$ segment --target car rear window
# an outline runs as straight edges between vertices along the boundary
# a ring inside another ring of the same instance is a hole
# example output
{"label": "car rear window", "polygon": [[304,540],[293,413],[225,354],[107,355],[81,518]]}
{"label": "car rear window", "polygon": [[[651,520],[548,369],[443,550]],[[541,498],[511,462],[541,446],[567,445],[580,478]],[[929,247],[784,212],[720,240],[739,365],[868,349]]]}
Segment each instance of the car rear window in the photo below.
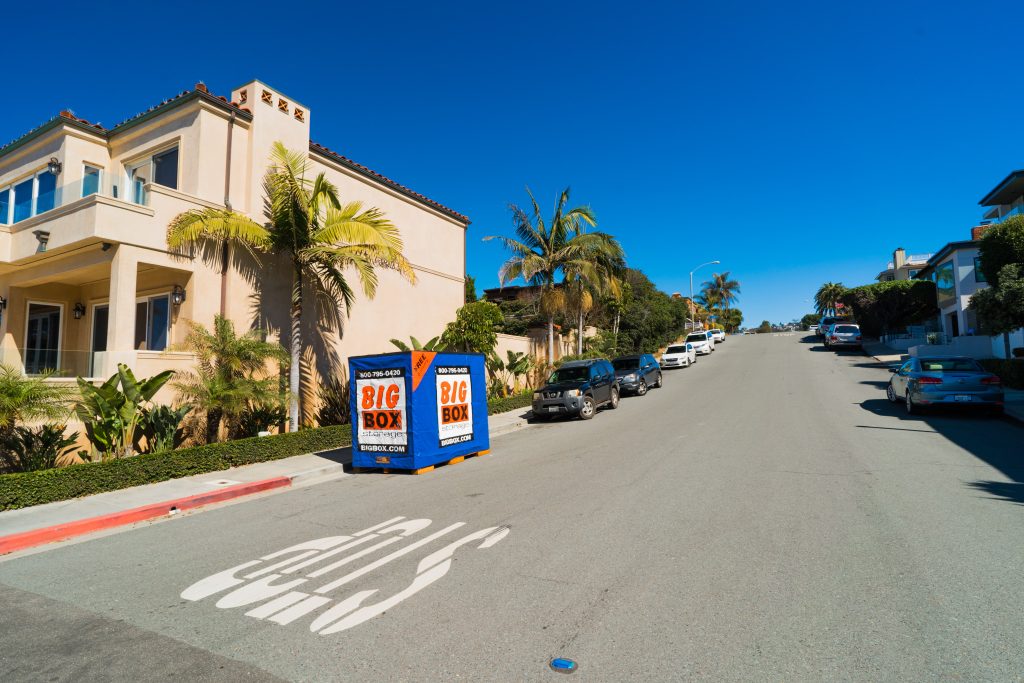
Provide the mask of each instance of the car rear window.
{"label": "car rear window", "polygon": [[685,346],[671,346],[666,349],[666,354],[679,354],[686,353],[686,349]]}
{"label": "car rear window", "polygon": [[615,370],[628,370],[637,369],[640,363],[638,358],[622,358],[612,361]]}
{"label": "car rear window", "polygon": [[860,331],[858,326],[850,325],[837,325],[835,331],[835,332],[840,333],[856,333]]}
{"label": "car rear window", "polygon": [[921,366],[923,371],[928,372],[962,371],[983,371],[980,365],[971,359],[930,359],[921,361]]}
{"label": "car rear window", "polygon": [[692,342],[707,341],[706,335],[700,333],[692,334],[687,337],[687,342]]}

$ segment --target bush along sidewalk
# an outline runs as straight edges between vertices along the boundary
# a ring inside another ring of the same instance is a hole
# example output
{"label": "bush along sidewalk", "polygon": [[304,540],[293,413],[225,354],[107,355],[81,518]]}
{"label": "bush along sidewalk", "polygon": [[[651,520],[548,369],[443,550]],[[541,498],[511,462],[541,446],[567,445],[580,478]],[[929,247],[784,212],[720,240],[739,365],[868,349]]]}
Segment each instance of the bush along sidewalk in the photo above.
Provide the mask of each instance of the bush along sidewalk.
{"label": "bush along sidewalk", "polygon": [[530,407],[532,404],[532,391],[504,398],[493,398],[488,400],[488,414],[492,415],[521,408]]}
{"label": "bush along sidewalk", "polygon": [[1024,359],[983,359],[979,361],[985,369],[999,376],[1004,386],[1013,389],[1024,389]]}
{"label": "bush along sidewalk", "polygon": [[64,468],[0,475],[0,510],[16,509],[173,479],[347,446],[351,444],[351,428],[347,425],[312,429],[266,437],[257,437],[176,450],[171,452],[147,454],[121,459],[73,465]]}

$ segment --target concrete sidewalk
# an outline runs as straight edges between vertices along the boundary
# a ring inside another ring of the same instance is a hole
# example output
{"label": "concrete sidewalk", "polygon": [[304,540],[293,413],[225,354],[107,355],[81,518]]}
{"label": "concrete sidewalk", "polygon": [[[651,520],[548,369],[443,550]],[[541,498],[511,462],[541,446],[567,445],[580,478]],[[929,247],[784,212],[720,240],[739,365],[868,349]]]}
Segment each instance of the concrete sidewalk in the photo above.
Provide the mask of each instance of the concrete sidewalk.
{"label": "concrete sidewalk", "polygon": [[[898,364],[906,360],[910,357],[893,349],[883,343],[875,341],[865,341],[862,346],[865,352],[880,362],[890,365]],[[1024,423],[1024,391],[1015,389],[1005,388],[1005,411],[1006,415]]]}
{"label": "concrete sidewalk", "polygon": [[[115,527],[168,516],[187,510],[275,489],[293,487],[348,476],[344,469],[351,464],[351,449],[345,448],[318,453],[308,454],[187,477],[15,510],[0,512],[0,555],[43,544]],[[528,408],[489,416],[489,427],[491,439],[527,426]]]}

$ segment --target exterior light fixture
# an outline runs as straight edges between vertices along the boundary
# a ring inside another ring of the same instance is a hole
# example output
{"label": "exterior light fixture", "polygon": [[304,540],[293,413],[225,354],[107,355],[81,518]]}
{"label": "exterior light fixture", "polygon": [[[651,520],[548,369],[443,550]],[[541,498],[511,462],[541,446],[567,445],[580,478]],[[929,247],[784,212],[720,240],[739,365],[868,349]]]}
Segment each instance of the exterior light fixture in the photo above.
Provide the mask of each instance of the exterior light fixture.
{"label": "exterior light fixture", "polygon": [[86,309],[83,303],[79,302],[74,305],[73,310],[73,315],[76,320],[82,319]]}
{"label": "exterior light fixture", "polygon": [[172,290],[171,295],[171,301],[174,306],[179,306],[185,301],[186,297],[184,289],[179,285],[175,285]]}
{"label": "exterior light fixture", "polygon": [[46,250],[47,244],[50,237],[50,232],[41,229],[33,230],[33,234],[37,239],[39,243],[38,252],[45,252]]}
{"label": "exterior light fixture", "polygon": [[51,157],[48,163],[47,169],[52,175],[57,176],[62,172],[62,163],[55,157]]}

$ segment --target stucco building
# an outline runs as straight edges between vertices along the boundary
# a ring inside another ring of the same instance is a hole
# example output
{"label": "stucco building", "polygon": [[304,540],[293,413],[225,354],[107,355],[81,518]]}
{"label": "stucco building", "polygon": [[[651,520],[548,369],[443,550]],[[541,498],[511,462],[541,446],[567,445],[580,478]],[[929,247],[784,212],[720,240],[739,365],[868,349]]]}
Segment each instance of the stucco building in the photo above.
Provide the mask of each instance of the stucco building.
{"label": "stucco building", "polygon": [[323,333],[317,361],[321,371],[329,371],[325,360],[390,350],[389,338],[430,337],[440,333],[464,301],[465,241],[468,218],[311,140],[312,113],[308,107],[260,82],[252,81],[232,90],[230,98],[216,97],[201,84],[109,129],[65,112],[0,149],[0,361],[34,374],[51,367],[64,376],[107,377],[124,361],[140,376],[189,367],[195,359],[179,350],[191,320],[209,327],[221,312],[243,329],[259,325],[274,334],[287,329],[289,268],[276,265],[272,255],[255,264],[246,254],[196,250],[187,254],[171,253],[166,244],[167,226],[174,216],[194,207],[229,207],[263,222],[262,181],[275,140],[291,149],[306,151],[314,174],[323,171],[338,188],[341,199],[380,208],[399,230],[418,281],[413,285],[394,273],[381,271],[377,297],[370,303],[359,294],[341,335],[306,305],[308,330]]}

